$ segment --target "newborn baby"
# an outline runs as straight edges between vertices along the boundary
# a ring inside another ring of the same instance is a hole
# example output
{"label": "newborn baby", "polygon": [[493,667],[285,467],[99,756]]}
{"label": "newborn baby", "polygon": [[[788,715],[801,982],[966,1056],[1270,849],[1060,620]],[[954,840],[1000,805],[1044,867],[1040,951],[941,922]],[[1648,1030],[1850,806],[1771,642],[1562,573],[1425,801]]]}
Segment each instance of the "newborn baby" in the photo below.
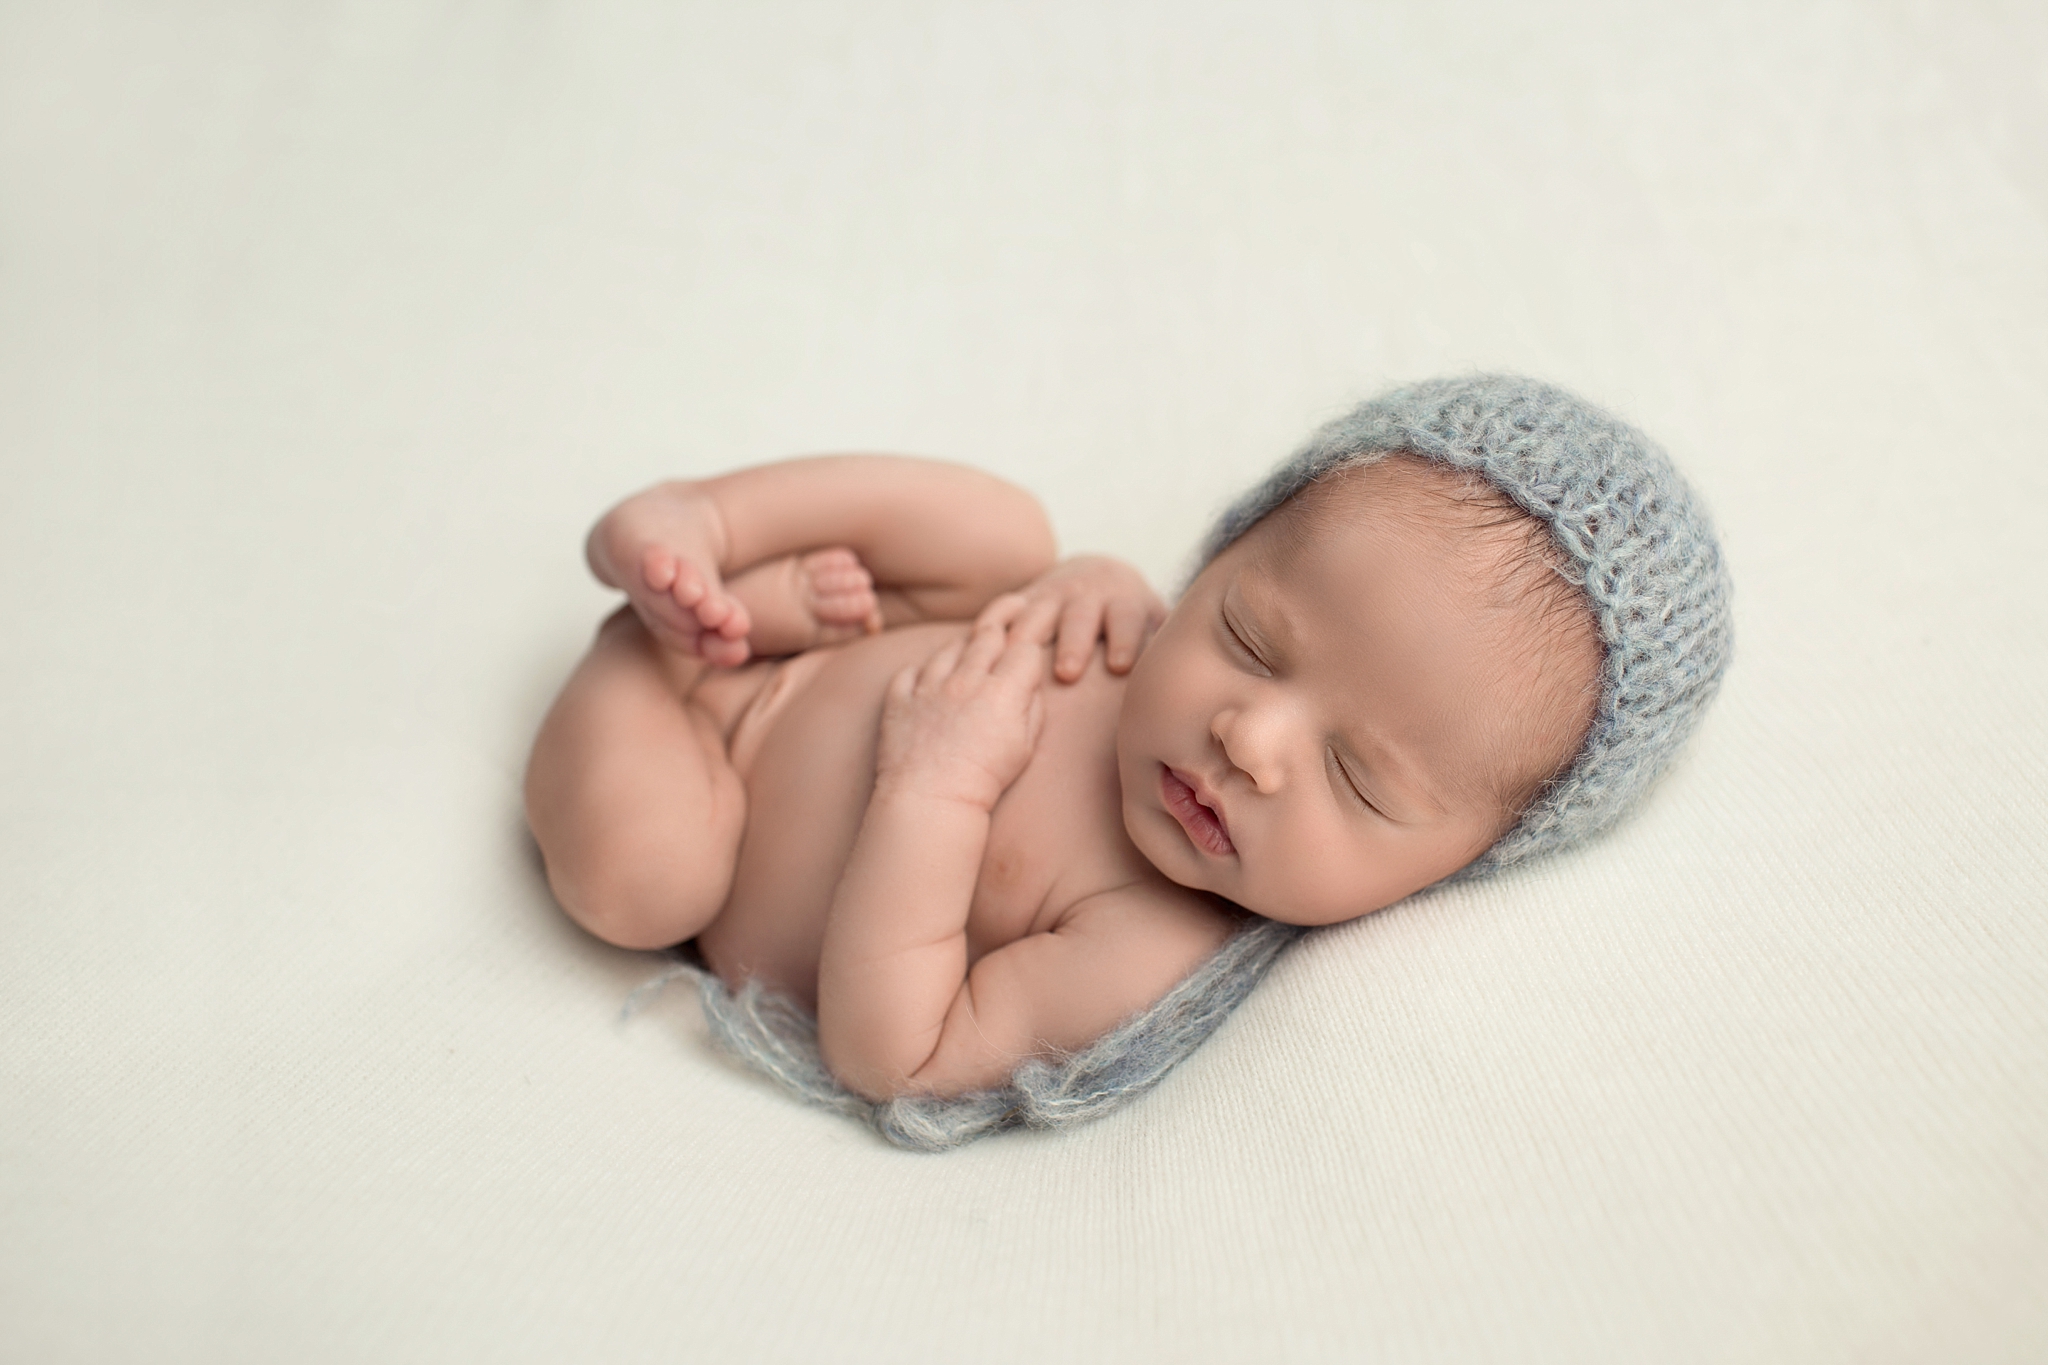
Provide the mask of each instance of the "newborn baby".
{"label": "newborn baby", "polygon": [[1193,581],[1169,614],[1133,568],[1100,557],[1057,562],[1043,510],[1020,489],[960,466],[875,456],[794,461],[645,491],[606,514],[588,542],[592,571],[627,595],[543,723],[526,780],[528,817],[563,909],[606,942],[645,949],[691,942],[718,982],[777,1005],[753,1050],[777,1074],[804,1067],[813,1017],[817,1060],[798,1088],[879,1114],[924,1114],[912,1145],[937,1145],[1019,1117],[1018,1079],[1051,1077],[1085,1113],[1106,1093],[1140,1089],[1204,1036],[1272,956],[1231,972],[1228,944],[1285,942],[1270,925],[1321,926],[1359,917],[1460,872],[1488,871],[1610,824],[1677,747],[1717,684],[1728,653],[1726,583],[1709,529],[1661,452],[1632,430],[1549,385],[1479,375],[1394,391],[1334,423],[1224,518]]}

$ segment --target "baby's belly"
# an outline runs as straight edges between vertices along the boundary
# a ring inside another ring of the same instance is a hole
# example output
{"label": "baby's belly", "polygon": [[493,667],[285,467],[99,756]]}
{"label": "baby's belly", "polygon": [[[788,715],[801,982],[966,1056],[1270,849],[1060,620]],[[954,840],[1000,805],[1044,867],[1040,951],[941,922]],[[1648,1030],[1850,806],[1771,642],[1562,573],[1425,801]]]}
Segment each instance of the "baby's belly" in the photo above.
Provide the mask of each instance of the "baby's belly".
{"label": "baby's belly", "polygon": [[[967,632],[960,622],[902,628],[801,657],[782,667],[795,673],[780,697],[771,681],[758,716],[740,718],[728,741],[746,782],[749,809],[732,888],[722,912],[696,939],[708,964],[730,983],[755,977],[814,1008],[820,948],[833,893],[852,849],[873,787],[875,740],[889,679]],[[1104,672],[1099,657],[1077,684],[1045,683],[1045,721],[1031,762],[994,809],[981,875],[966,922],[970,960],[1028,933],[1052,928],[1063,908],[1104,884],[1128,879],[1142,861],[1123,835],[1115,770],[1114,729],[1123,683]]]}
{"label": "baby's belly", "polygon": [[814,1002],[819,947],[831,898],[856,836],[873,786],[875,739],[887,683],[903,666],[923,661],[944,644],[967,633],[962,622],[906,627],[801,656],[782,667],[798,672],[780,697],[772,680],[759,716],[742,716],[730,734],[731,754],[744,776],[748,798],[747,822],[726,906],[696,940],[706,962],[728,982],[755,977],[811,1006]]}

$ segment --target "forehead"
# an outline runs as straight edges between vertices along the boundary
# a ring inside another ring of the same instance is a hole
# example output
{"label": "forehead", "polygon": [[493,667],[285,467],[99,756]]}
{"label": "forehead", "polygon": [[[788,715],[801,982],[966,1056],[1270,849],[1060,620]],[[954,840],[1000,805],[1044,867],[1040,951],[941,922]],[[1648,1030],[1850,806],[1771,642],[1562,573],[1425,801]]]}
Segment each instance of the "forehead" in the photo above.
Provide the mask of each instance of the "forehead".
{"label": "forehead", "polygon": [[1530,589],[1566,587],[1564,556],[1546,528],[1498,487],[1478,474],[1416,456],[1396,454],[1338,468],[1306,486],[1251,530],[1254,551],[1278,568],[1293,567],[1317,551],[1357,551],[1369,559],[1378,550],[1429,562],[1444,592],[1462,596],[1461,607],[1489,617],[1497,627],[1540,616],[1542,604],[1528,599],[1559,596]]}
{"label": "forehead", "polygon": [[1548,541],[1547,533],[1501,489],[1478,474],[1413,455],[1390,454],[1336,467],[1297,492],[1256,528],[1293,542],[1365,523],[1390,523],[1397,527],[1420,522],[1445,533],[1441,540],[1469,553],[1513,543],[1528,549]]}
{"label": "forehead", "polygon": [[1472,532],[1442,517],[1422,515],[1399,499],[1362,496],[1350,489],[1334,496],[1319,491],[1315,501],[1284,507],[1247,534],[1233,586],[1245,603],[1273,617],[1272,628],[1287,633],[1301,667],[1338,668],[1389,681],[1412,676],[1438,684],[1469,681],[1488,656],[1502,623],[1482,587],[1483,554]]}
{"label": "forehead", "polygon": [[1487,568],[1499,564],[1513,542],[1524,542],[1534,522],[1478,477],[1415,457],[1391,456],[1366,464],[1343,468],[1309,485],[1247,533],[1247,556],[1273,591],[1324,600],[1339,610],[1347,603],[1374,604],[1400,617],[1414,611],[1478,618],[1488,615]]}

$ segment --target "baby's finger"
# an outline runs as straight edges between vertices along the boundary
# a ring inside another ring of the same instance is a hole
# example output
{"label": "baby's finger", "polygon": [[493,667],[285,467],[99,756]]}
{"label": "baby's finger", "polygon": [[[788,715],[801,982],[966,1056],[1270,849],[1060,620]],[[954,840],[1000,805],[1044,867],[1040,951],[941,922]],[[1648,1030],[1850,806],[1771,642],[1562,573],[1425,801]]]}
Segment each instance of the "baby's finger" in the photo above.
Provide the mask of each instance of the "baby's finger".
{"label": "baby's finger", "polygon": [[1149,612],[1144,604],[1130,601],[1117,601],[1110,604],[1107,611],[1105,628],[1107,668],[1114,674],[1125,674],[1133,665],[1143,646]]}
{"label": "baby's finger", "polygon": [[1085,670],[1102,627],[1102,605],[1098,599],[1078,599],[1068,603],[1059,617],[1054,668],[1055,676],[1064,682],[1071,682],[1079,678]]}
{"label": "baby's finger", "polygon": [[917,690],[923,692],[931,691],[941,685],[953,674],[960,662],[965,642],[955,641],[944,646],[933,653],[917,671]]}
{"label": "baby's finger", "polygon": [[1061,609],[1061,601],[1056,597],[1043,597],[1032,601],[1028,610],[1012,625],[1010,633],[1013,638],[1022,637],[1042,646],[1053,640]]}
{"label": "baby's finger", "polygon": [[994,675],[1006,684],[1024,687],[1036,692],[1042,679],[1044,664],[1043,645],[1027,639],[1011,635],[993,669]]}
{"label": "baby's finger", "polygon": [[977,628],[967,642],[960,661],[960,671],[964,673],[987,674],[1005,648],[1008,635],[1002,630],[991,627],[985,629]]}
{"label": "baby's finger", "polygon": [[987,627],[1009,628],[1029,606],[1029,599],[1022,593],[1011,592],[1000,595],[985,605],[975,620],[974,627],[977,631]]}

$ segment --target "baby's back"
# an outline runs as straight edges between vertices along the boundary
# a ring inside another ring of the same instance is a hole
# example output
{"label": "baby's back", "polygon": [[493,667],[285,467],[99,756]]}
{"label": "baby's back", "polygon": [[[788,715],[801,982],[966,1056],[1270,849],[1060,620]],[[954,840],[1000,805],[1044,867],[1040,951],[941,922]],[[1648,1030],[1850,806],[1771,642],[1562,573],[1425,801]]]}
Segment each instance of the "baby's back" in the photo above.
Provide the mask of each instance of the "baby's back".
{"label": "baby's back", "polygon": [[[835,888],[847,862],[873,787],[876,739],[885,691],[893,675],[968,633],[964,622],[905,627],[751,668],[711,675],[691,697],[719,723],[748,796],[747,818],[731,889],[722,910],[696,940],[708,964],[731,984],[755,977],[814,1008],[823,933]],[[967,924],[970,961],[1027,935],[1055,929],[1074,906],[1112,888],[1143,882],[1188,901],[1189,913],[1211,919],[1218,913],[1199,898],[1169,883],[1140,855],[1124,833],[1115,749],[1116,723],[1125,682],[1104,669],[1099,655],[1077,682],[1043,682],[1045,720],[1029,764],[996,805]]]}

